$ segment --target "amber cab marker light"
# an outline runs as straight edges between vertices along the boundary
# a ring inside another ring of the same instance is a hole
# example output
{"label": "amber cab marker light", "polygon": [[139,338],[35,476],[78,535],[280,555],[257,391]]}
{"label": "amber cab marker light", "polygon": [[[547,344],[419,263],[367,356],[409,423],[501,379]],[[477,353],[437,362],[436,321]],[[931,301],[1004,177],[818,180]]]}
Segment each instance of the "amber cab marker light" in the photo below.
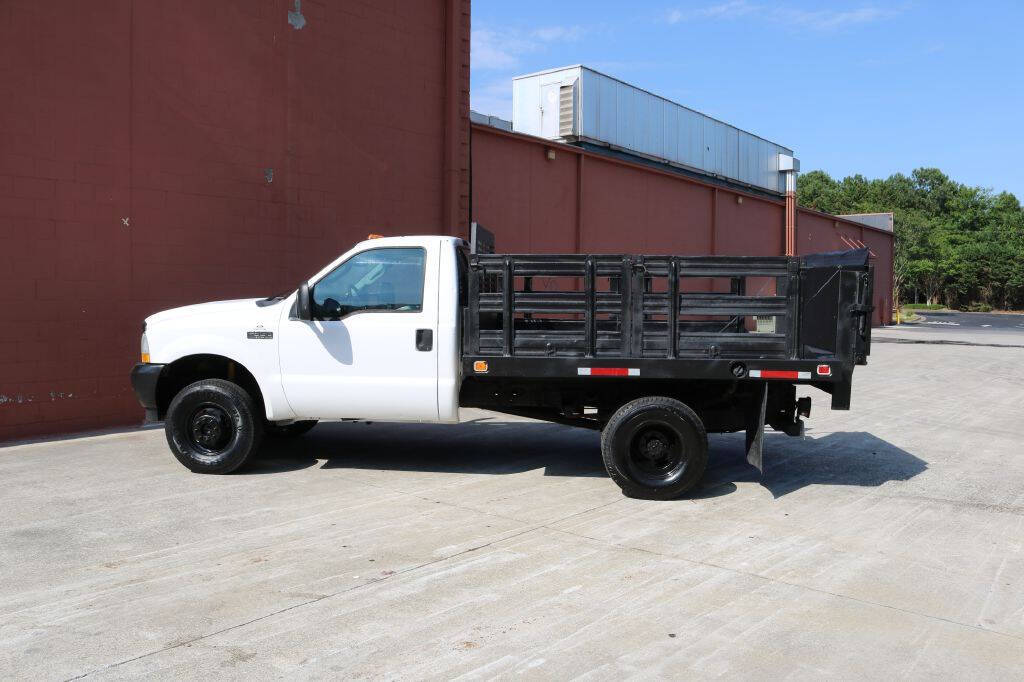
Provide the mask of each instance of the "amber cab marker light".
{"label": "amber cab marker light", "polygon": [[367,237],[368,240],[377,239],[379,239],[384,237],[384,235],[376,233],[369,233]]}
{"label": "amber cab marker light", "polygon": [[479,360],[475,361],[473,367],[475,372],[482,373],[486,373],[488,370],[488,363],[485,361]]}

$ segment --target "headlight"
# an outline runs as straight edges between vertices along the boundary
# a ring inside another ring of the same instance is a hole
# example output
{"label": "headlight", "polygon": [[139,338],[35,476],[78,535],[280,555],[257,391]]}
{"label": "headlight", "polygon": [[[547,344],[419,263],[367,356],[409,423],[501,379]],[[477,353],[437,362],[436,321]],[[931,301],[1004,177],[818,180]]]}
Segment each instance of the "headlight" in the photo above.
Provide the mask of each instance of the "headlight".
{"label": "headlight", "polygon": [[143,333],[141,339],[141,363],[150,363],[150,354],[148,340],[146,334],[147,333]]}

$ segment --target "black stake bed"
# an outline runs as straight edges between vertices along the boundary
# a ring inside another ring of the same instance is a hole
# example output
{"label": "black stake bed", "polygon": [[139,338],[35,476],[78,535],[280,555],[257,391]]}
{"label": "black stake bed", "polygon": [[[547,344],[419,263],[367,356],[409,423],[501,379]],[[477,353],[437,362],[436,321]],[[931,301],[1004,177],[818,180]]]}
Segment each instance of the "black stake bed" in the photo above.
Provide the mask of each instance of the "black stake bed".
{"label": "black stake bed", "polygon": [[468,257],[467,302],[463,324],[463,369],[465,377],[551,380],[557,378],[586,380],[617,379],[752,381],[785,381],[814,384],[833,395],[833,408],[848,409],[853,366],[865,363],[870,347],[873,272],[866,249],[801,257],[770,257],[587,255],[522,255],[476,254]]}

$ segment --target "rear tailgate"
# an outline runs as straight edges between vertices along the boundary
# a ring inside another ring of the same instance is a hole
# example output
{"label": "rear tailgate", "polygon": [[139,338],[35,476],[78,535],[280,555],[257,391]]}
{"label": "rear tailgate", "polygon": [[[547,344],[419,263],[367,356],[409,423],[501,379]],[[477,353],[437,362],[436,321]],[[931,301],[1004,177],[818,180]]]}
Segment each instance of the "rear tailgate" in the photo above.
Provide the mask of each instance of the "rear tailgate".
{"label": "rear tailgate", "polygon": [[855,360],[858,365],[867,365],[867,356],[870,355],[871,345],[872,315],[874,308],[872,304],[873,296],[874,272],[874,266],[869,264],[867,273],[862,273],[858,280],[857,299],[854,310],[859,320],[855,349]]}
{"label": "rear tailgate", "polygon": [[801,359],[839,364],[840,370],[839,381],[832,387],[833,409],[848,409],[853,367],[858,364],[866,364],[870,351],[873,280],[873,268],[868,262],[868,249],[810,255],[802,258],[800,274],[800,327],[797,353]]}

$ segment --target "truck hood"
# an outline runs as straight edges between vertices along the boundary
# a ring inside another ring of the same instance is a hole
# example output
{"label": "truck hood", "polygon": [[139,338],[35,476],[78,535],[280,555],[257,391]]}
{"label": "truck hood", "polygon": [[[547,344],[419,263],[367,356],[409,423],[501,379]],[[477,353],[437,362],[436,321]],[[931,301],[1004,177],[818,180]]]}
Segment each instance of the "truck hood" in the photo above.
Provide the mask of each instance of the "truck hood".
{"label": "truck hood", "polygon": [[238,314],[243,315],[247,313],[253,318],[259,309],[255,304],[259,299],[253,298],[211,302],[178,307],[158,312],[146,318],[147,326],[188,317],[207,316],[214,315],[228,317]]}

